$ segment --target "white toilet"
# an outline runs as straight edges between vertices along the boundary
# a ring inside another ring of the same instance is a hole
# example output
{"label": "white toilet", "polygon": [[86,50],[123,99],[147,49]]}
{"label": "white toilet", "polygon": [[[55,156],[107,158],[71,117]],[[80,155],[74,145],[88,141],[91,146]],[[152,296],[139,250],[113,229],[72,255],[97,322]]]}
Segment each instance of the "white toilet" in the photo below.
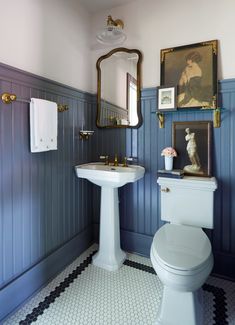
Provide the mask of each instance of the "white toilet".
{"label": "white toilet", "polygon": [[190,177],[185,177],[182,179],[176,179],[160,177],[157,181],[161,189],[161,219],[168,222],[157,231],[153,239],[150,256],[154,268],[163,285],[163,294],[155,325],[199,325],[203,324],[203,308],[201,288],[211,271],[213,266],[213,258],[210,241],[201,228],[213,229],[213,210],[214,192],[218,186],[215,178]]}

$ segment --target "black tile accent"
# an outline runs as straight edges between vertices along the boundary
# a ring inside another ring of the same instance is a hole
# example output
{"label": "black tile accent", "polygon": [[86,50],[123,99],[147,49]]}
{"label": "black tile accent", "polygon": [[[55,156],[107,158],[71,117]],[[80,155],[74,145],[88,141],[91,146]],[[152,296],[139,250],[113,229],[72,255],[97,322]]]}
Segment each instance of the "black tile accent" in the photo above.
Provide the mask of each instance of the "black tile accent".
{"label": "black tile accent", "polygon": [[19,324],[22,325],[28,325],[36,321],[39,315],[44,314],[42,313],[46,310],[45,309],[49,308],[50,304],[54,302],[56,298],[58,298],[65,289],[70,286],[71,283],[84,271],[86,267],[88,267],[92,260],[92,256],[97,252],[95,251],[94,251],[75,269],[57,286],[56,286],[54,290],[50,292],[50,294],[44,298],[44,300],[39,303],[37,307],[33,308],[32,312],[30,314],[26,315],[25,319],[20,321]]}
{"label": "black tile accent", "polygon": [[208,284],[204,284],[202,288],[204,289],[202,290],[212,293],[214,296],[214,304],[215,308],[214,312],[214,316],[213,318],[215,322],[214,324],[219,325],[225,325],[229,324],[228,320],[227,309],[227,304],[225,291],[221,288],[216,287]]}
{"label": "black tile accent", "polygon": [[[227,307],[226,294],[224,290],[222,288],[216,287],[212,285],[206,284],[204,284],[202,288],[205,291],[212,293],[214,296],[214,312],[213,310],[214,315],[213,320],[214,318],[214,324],[212,325],[227,325],[230,323],[228,322]],[[146,265],[128,260],[126,260],[123,264],[137,269],[143,271],[153,274],[156,274],[154,268]]]}
{"label": "black tile accent", "polygon": [[123,264],[134,268],[139,270],[154,274],[156,274],[154,269],[152,269],[154,268],[140,263],[129,260],[125,260]]}

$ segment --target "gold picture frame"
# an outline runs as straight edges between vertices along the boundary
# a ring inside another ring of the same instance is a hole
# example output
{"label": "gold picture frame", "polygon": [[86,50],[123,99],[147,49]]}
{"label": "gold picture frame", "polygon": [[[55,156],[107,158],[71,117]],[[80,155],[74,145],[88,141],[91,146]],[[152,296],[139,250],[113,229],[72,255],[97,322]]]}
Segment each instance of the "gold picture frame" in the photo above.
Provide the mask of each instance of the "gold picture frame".
{"label": "gold picture frame", "polygon": [[177,108],[217,108],[217,67],[218,45],[218,41],[214,40],[208,41],[182,46],[164,49],[161,50],[161,86],[167,85],[172,86],[177,86]]}

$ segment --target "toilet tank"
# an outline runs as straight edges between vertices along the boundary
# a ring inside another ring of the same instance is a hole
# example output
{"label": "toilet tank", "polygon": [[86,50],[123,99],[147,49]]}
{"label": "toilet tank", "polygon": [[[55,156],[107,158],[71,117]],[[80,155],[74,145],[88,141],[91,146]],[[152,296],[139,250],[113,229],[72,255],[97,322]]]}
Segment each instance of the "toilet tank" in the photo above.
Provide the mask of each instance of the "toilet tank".
{"label": "toilet tank", "polygon": [[213,229],[213,214],[214,192],[218,186],[215,177],[207,178],[186,176],[182,179],[178,179],[161,177],[158,178],[157,182],[160,186],[161,204],[161,219],[176,224],[180,224]]}

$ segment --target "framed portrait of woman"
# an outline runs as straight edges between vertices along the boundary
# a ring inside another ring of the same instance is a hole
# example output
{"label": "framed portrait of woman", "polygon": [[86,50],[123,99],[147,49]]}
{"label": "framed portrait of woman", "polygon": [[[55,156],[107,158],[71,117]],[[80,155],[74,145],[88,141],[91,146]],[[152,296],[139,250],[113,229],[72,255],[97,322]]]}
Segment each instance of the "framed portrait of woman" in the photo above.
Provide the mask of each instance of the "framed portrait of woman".
{"label": "framed portrait of woman", "polygon": [[217,40],[212,40],[199,43],[164,49],[161,50],[161,85],[177,86],[177,108],[217,108],[217,64],[218,42]]}
{"label": "framed portrait of woman", "polygon": [[177,151],[178,155],[174,162],[174,168],[184,170],[184,174],[191,175],[202,177],[211,177],[211,131],[212,121],[187,121],[185,122],[173,122],[172,127],[172,144],[173,148]]}

